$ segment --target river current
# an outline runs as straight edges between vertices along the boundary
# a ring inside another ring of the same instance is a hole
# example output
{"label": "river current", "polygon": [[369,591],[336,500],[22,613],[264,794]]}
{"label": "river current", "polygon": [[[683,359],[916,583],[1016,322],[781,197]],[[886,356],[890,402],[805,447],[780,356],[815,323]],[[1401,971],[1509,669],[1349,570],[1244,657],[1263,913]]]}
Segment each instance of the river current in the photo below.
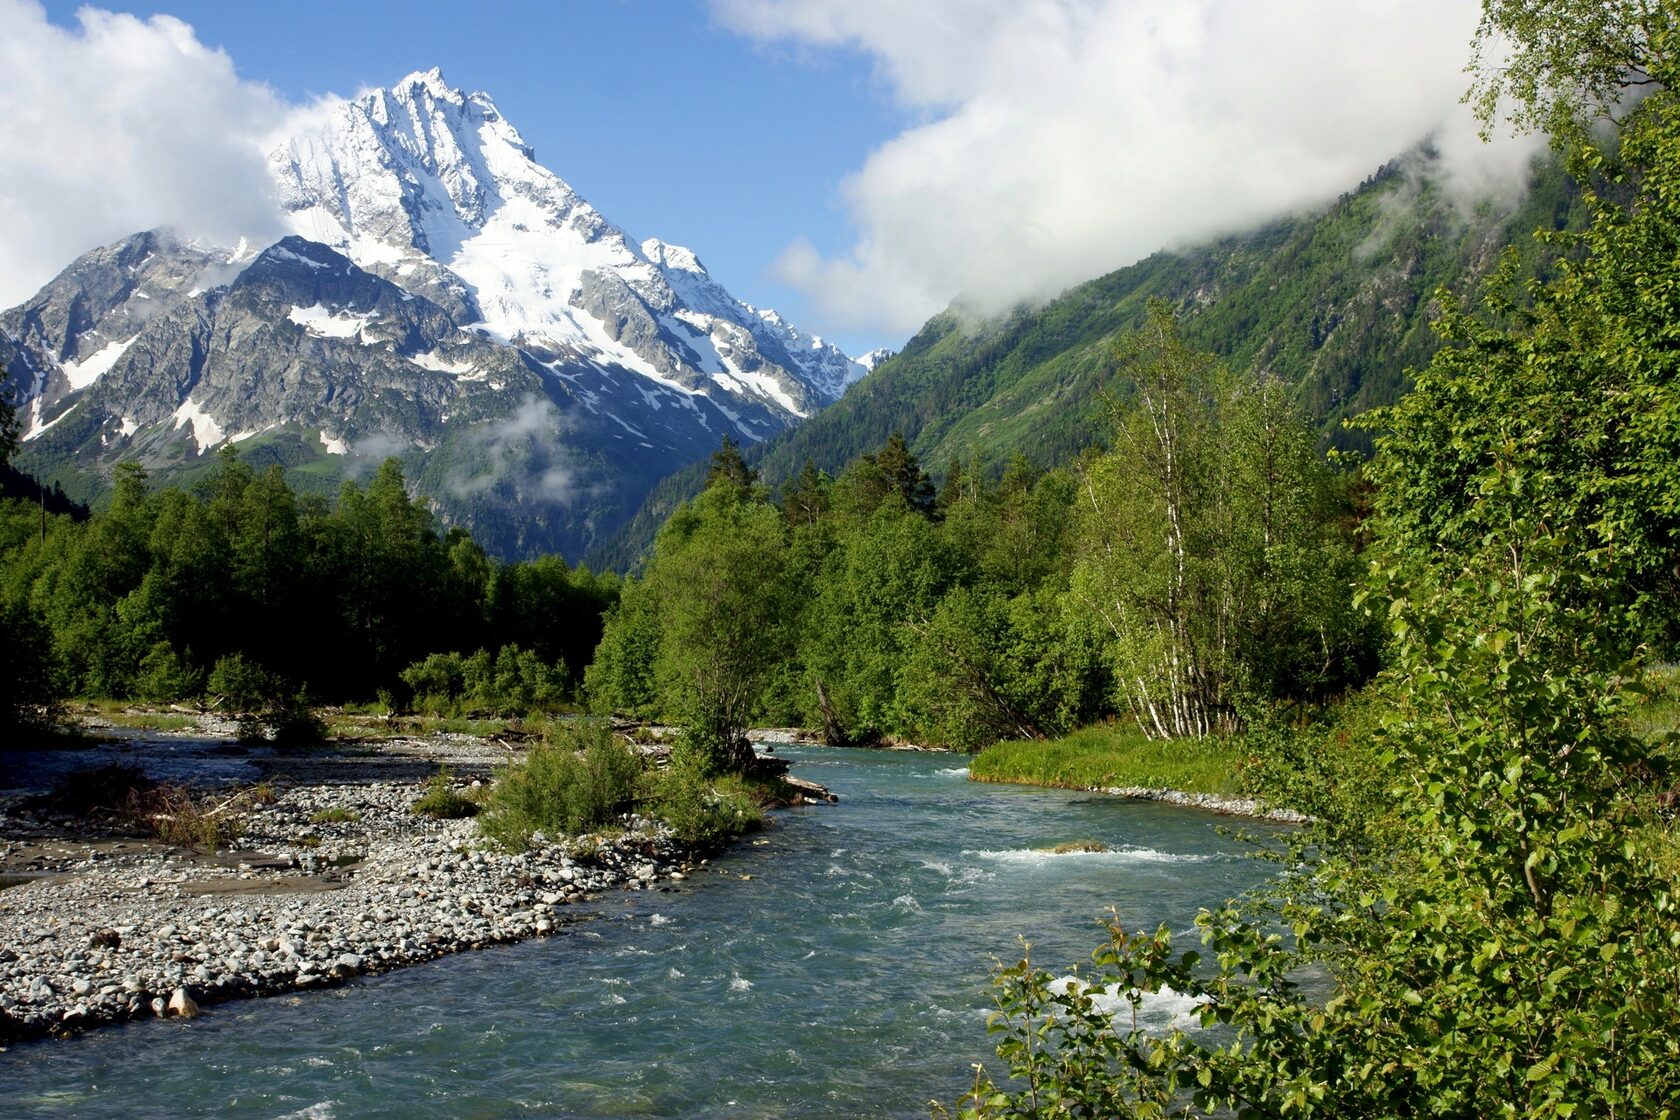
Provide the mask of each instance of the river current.
{"label": "river current", "polygon": [[[829,786],[841,804],[779,812],[773,829],[725,854],[671,891],[622,892],[573,909],[578,920],[552,938],[454,956],[328,991],[218,1005],[194,1022],[152,1021],[101,1030],[78,1040],[25,1044],[0,1055],[0,1112],[9,1117],[493,1118],[514,1117],[925,1117],[929,1099],[951,1102],[970,1083],[974,1061],[996,1063],[985,1029],[994,963],[1018,959],[1023,936],[1041,965],[1058,970],[1087,959],[1111,907],[1130,928],[1167,922],[1187,940],[1194,915],[1258,882],[1267,870],[1209,814],[1088,794],[971,783],[957,756],[782,747],[797,774]],[[1108,852],[1052,855],[1041,848],[1087,838],[1108,845]],[[1168,997],[1145,1007],[1163,1026],[1187,1010]]]}

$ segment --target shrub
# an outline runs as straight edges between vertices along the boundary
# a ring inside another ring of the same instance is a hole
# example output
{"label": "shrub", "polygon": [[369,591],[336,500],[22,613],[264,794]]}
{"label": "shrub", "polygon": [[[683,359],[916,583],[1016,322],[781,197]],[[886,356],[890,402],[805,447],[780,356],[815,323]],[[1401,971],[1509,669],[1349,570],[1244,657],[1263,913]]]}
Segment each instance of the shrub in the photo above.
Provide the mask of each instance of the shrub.
{"label": "shrub", "polygon": [[485,835],[510,851],[528,847],[532,833],[578,834],[607,823],[632,804],[642,762],[629,747],[617,741],[605,725],[575,724],[558,727],[553,741],[531,748],[523,762],[510,765],[493,785],[480,827]]}
{"label": "shrub", "polygon": [[641,791],[646,808],[669,826],[676,837],[685,844],[700,847],[710,846],[764,825],[763,791],[744,778],[730,774],[709,781],[700,765],[678,760],[662,771],[650,771],[645,777]]}
{"label": "shrub", "polygon": [[275,678],[259,665],[247,659],[240,653],[232,653],[219,659],[212,668],[207,684],[208,691],[221,698],[222,703],[231,711],[242,713],[257,712],[278,694],[278,684]]}
{"label": "shrub", "polygon": [[141,660],[135,684],[135,693],[141,699],[156,703],[171,703],[200,694],[204,688],[204,674],[191,664],[190,655],[182,657],[167,640],[155,643]]}
{"label": "shrub", "polygon": [[403,670],[399,676],[413,692],[415,709],[427,715],[450,716],[468,712],[513,715],[539,710],[553,710],[564,702],[570,686],[564,664],[549,665],[533,652],[508,643],[493,654],[483,648],[466,657],[457,652],[435,653]]}
{"label": "shrub", "polygon": [[428,783],[425,792],[412,806],[415,813],[439,819],[459,819],[476,816],[481,808],[476,802],[460,794],[454,787],[451,774],[447,767],[443,767]]}
{"label": "shrub", "polygon": [[300,690],[290,698],[274,702],[264,714],[263,720],[268,730],[268,737],[275,743],[281,745],[310,745],[325,742],[329,733],[326,724],[311,708],[304,690]]}

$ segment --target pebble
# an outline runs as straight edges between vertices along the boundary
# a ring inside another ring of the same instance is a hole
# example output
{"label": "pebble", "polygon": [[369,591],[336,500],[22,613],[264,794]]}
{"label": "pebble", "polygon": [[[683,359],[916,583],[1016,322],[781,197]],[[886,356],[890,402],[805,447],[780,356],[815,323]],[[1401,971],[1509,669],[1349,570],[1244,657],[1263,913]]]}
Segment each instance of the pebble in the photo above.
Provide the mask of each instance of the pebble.
{"label": "pebble", "polygon": [[[398,783],[296,785],[251,817],[237,859],[223,866],[184,862],[159,851],[99,856],[61,874],[5,889],[0,918],[0,1040],[75,1032],[136,1017],[193,1017],[204,1004],[342,982],[456,952],[553,933],[557,909],[603,889],[644,888],[688,870],[687,853],[654,821],[633,817],[614,838],[543,842],[518,856],[484,848],[473,821],[435,821],[411,813],[419,787]],[[217,881],[248,882],[262,880],[265,893],[229,896],[198,892]],[[355,822],[311,824],[311,818],[332,807],[353,810]],[[300,847],[297,839],[319,835],[319,847]]]}

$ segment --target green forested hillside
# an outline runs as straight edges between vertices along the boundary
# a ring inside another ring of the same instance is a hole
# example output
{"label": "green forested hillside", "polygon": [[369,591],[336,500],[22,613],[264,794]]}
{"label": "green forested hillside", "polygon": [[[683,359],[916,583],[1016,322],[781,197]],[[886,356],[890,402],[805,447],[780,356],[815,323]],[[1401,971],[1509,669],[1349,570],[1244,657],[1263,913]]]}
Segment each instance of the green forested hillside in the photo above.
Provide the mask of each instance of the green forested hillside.
{"label": "green forested hillside", "polygon": [[[1540,167],[1518,204],[1484,203],[1472,213],[1437,185],[1426,154],[1390,165],[1322,212],[1287,219],[1192,250],[1161,253],[1070,290],[1041,308],[1023,308],[1001,319],[979,320],[953,308],[932,318],[905,347],[834,405],[787,434],[751,449],[747,455],[773,487],[796,474],[807,458],[833,473],[900,430],[921,460],[942,473],[953,459],[974,460],[995,476],[1015,453],[1046,469],[1066,462],[1102,437],[1104,395],[1124,391],[1112,378],[1111,348],[1117,337],[1139,326],[1150,298],[1164,298],[1180,313],[1187,342],[1219,356],[1238,372],[1265,372],[1283,379],[1330,443],[1364,446],[1369,437],[1342,429],[1342,419],[1398,399],[1407,385],[1406,371],[1426,363],[1437,347],[1428,322],[1436,289],[1470,292],[1510,248],[1528,272],[1537,271],[1544,248],[1529,235],[1569,225],[1578,210],[1577,194],[1555,163]],[[703,484],[703,467],[677,473],[655,489],[623,532],[590,559],[598,566],[625,568],[636,562],[669,512]]]}

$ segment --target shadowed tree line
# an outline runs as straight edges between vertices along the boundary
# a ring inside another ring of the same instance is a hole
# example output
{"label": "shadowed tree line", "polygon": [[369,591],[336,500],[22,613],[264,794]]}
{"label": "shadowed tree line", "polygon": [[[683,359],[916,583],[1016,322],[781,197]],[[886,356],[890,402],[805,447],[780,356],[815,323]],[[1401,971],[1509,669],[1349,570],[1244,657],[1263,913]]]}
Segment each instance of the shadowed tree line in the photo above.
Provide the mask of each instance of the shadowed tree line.
{"label": "shadowed tree line", "polygon": [[557,557],[505,565],[492,559],[461,529],[441,534],[425,504],[409,495],[399,461],[389,459],[364,486],[347,483],[334,503],[297,495],[275,467],[257,474],[226,448],[212,476],[191,490],[151,490],[139,465],[118,465],[108,506],[84,521],[16,500],[0,503],[0,597],[8,648],[15,651],[8,709],[16,719],[33,702],[66,695],[172,701],[225,689],[229,703],[251,704],[250,690],[291,697],[301,690],[314,702],[369,701],[381,690],[405,694],[402,670],[436,652],[484,650],[493,663],[503,649],[544,682],[546,700],[568,699],[601,636],[600,617],[617,596],[617,580],[570,568]]}

